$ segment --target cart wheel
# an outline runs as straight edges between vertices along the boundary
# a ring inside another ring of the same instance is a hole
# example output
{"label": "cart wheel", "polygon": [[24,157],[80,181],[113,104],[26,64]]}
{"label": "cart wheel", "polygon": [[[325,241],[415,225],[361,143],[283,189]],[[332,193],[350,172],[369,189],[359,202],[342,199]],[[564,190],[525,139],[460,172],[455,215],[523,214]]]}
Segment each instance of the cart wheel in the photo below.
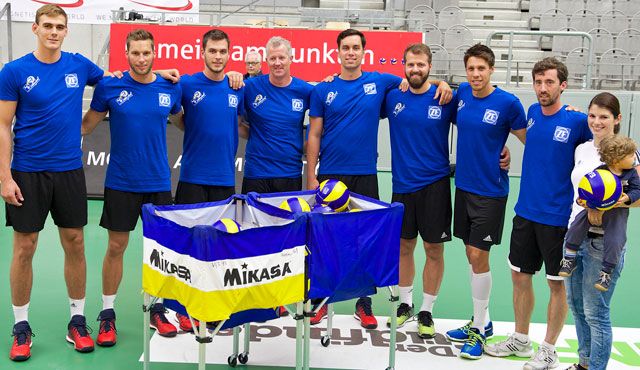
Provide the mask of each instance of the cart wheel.
{"label": "cart wheel", "polygon": [[236,355],[232,355],[228,357],[228,365],[232,367],[236,367],[238,359]]}
{"label": "cart wheel", "polygon": [[328,347],[330,344],[330,337],[326,336],[323,336],[321,339],[321,343],[323,347]]}
{"label": "cart wheel", "polygon": [[248,361],[248,353],[240,353],[238,357],[238,361],[242,364],[246,364]]}

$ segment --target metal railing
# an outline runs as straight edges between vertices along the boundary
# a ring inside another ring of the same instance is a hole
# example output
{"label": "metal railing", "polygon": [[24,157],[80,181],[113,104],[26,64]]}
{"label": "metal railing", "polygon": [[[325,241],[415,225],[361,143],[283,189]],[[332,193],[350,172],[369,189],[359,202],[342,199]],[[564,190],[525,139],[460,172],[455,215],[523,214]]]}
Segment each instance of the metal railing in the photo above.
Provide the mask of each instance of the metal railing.
{"label": "metal railing", "polygon": [[0,19],[2,19],[6,13],[7,17],[7,37],[8,49],[8,60],[10,63],[13,59],[12,35],[12,24],[11,7],[11,3],[8,1],[0,11]]}
{"label": "metal railing", "polygon": [[506,31],[507,30],[501,31],[492,31],[487,37],[486,44],[490,48],[492,40],[495,35],[509,35],[507,71],[506,86],[510,85],[512,65],[513,55],[513,39],[514,35],[554,36],[566,37],[577,36],[588,39],[588,47],[586,48],[588,51],[588,62],[586,66],[586,77],[582,87],[582,89],[591,88],[592,66],[591,61],[593,61],[594,54],[593,45],[593,39],[591,35],[585,32],[561,31],[516,31],[512,30]]}

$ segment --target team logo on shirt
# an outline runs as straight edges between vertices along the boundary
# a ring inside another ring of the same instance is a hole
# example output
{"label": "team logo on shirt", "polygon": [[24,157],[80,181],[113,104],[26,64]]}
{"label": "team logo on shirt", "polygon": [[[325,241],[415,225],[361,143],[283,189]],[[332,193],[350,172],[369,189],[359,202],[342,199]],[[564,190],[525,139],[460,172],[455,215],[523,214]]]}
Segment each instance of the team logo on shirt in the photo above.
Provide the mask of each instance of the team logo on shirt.
{"label": "team logo on shirt", "polygon": [[494,125],[497,123],[500,112],[494,110],[488,109],[486,109],[482,121],[489,124]]}
{"label": "team logo on shirt", "polygon": [[159,106],[164,107],[170,107],[171,105],[171,98],[169,94],[164,93],[160,93],[158,94],[159,102]]}
{"label": "team logo on shirt", "polygon": [[77,74],[73,73],[71,74],[65,74],[65,81],[67,88],[78,88],[79,86],[79,84]]}
{"label": "team logo on shirt", "polygon": [[232,94],[228,94],[228,106],[231,108],[237,108],[238,104],[238,99],[237,95]]}
{"label": "team logo on shirt", "polygon": [[116,100],[116,102],[118,105],[122,105],[123,104],[127,101],[133,96],[132,92],[129,92],[125,90],[122,90],[119,96]]}
{"label": "team logo on shirt", "polygon": [[569,128],[564,127],[560,126],[556,126],[553,139],[555,141],[566,143],[567,143],[570,135],[571,129]]}
{"label": "team logo on shirt", "polygon": [[399,113],[405,109],[405,105],[404,104],[399,102],[400,103],[397,103],[394,109],[393,113],[394,117],[397,117]]}
{"label": "team logo on shirt", "polygon": [[365,95],[373,95],[377,94],[376,85],[375,83],[367,83],[369,84],[364,84],[363,87]]}
{"label": "team logo on shirt", "polygon": [[535,120],[533,118],[529,118],[529,120],[528,120],[526,129],[528,130],[535,124]]}
{"label": "team logo on shirt", "polygon": [[442,111],[441,110],[441,106],[429,106],[428,109],[428,118],[431,119],[440,119]]}
{"label": "team logo on shirt", "polygon": [[328,93],[325,102],[325,104],[328,106],[333,102],[336,97],[337,97],[338,93],[337,91],[333,91]]}
{"label": "team logo on shirt", "polygon": [[463,100],[460,100],[458,103],[457,111],[459,111],[464,108],[465,104]]}
{"label": "team logo on shirt", "polygon": [[29,76],[26,81],[23,87],[23,88],[26,92],[30,92],[39,82],[40,81],[39,77]]}
{"label": "team logo on shirt", "polygon": [[206,95],[204,92],[199,91],[195,91],[193,96],[191,100],[192,105],[196,105],[204,99]]}
{"label": "team logo on shirt", "polygon": [[256,108],[260,105],[265,101],[266,101],[267,97],[260,94],[258,94],[255,98],[253,103],[252,104],[253,107]]}
{"label": "team logo on shirt", "polygon": [[303,111],[303,101],[300,99],[292,99],[291,104],[292,102],[292,111],[296,111],[299,112]]}

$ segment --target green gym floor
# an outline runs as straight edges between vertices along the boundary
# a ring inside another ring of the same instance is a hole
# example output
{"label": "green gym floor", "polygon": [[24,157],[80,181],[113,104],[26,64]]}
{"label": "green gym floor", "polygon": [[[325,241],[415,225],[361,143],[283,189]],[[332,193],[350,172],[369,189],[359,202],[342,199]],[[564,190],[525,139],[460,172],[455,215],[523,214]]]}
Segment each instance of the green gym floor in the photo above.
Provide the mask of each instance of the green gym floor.
{"label": "green gym floor", "polygon": [[[64,339],[69,318],[68,302],[63,276],[63,255],[56,228],[49,219],[39,238],[39,245],[34,261],[34,283],[30,308],[30,324],[35,334],[31,359],[24,363],[14,363],[7,358],[12,339],[10,335],[13,321],[8,280],[12,243],[12,230],[3,227],[0,232],[0,270],[4,276],[0,285],[0,338],[0,369],[63,369],[120,370],[143,367],[138,360],[142,352],[141,273],[141,254],[142,238],[141,225],[132,233],[125,259],[125,273],[116,302],[118,335],[118,344],[111,348],[98,348],[90,354],[78,354]],[[612,323],[619,327],[640,327],[637,283],[640,279],[640,248],[640,231],[640,211],[632,211],[629,223],[628,251],[624,270],[612,302]],[[464,319],[469,317],[472,309],[466,259],[461,241],[455,240],[446,244],[446,266],[444,278],[433,316],[443,318]],[[102,208],[102,201],[89,201],[89,218],[85,233],[87,268],[87,297],[85,311],[90,326],[97,330],[96,318],[101,308],[101,265],[107,241],[107,232],[98,225]],[[494,247],[491,254],[493,286],[490,310],[492,319],[498,321],[513,321],[512,299],[510,273],[507,263],[508,245],[514,206],[518,196],[519,178],[511,178],[511,188],[502,245]],[[540,274],[534,278],[538,300],[533,316],[533,322],[545,322],[548,295],[544,275]],[[391,197],[391,173],[379,173],[382,200],[389,201]],[[178,369],[196,369],[195,364],[164,364],[152,363],[153,370]],[[385,292],[374,297],[374,312],[382,315],[381,303],[387,299]],[[346,314],[353,312],[353,302],[336,304],[336,312]],[[418,247],[416,257],[418,267],[424,263],[424,252]],[[421,292],[421,280],[415,279],[415,292]],[[207,365],[207,369],[222,369],[228,366]],[[248,365],[246,369],[268,369],[262,366]],[[0,209],[0,218],[4,224],[4,205]]]}

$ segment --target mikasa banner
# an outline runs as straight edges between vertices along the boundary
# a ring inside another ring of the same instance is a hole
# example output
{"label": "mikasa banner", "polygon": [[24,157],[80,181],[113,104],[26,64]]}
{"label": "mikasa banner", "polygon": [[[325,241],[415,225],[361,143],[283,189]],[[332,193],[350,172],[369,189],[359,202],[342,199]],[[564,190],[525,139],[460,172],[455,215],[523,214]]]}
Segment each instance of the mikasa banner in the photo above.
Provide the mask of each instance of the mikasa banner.
{"label": "mikasa banner", "polygon": [[129,11],[133,10],[143,14],[145,18],[154,19],[161,19],[161,13],[165,12],[165,19],[178,23],[197,23],[199,19],[198,14],[200,0],[50,0],[10,0],[13,20],[18,21],[33,22],[38,8],[46,4],[52,4],[60,6],[67,12],[69,23],[108,24],[112,21],[112,11],[122,8],[127,11],[123,16],[126,20]]}

